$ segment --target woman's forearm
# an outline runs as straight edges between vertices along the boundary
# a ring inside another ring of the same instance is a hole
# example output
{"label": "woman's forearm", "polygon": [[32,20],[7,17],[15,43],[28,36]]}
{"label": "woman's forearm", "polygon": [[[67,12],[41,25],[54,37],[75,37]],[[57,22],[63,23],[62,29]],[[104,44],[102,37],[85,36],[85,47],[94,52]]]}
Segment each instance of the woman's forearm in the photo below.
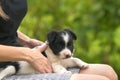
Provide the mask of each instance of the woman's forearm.
{"label": "woman's forearm", "polygon": [[[20,47],[16,47],[8,46],[0,45],[0,62],[7,61],[27,61],[28,59],[28,57],[25,52],[27,49],[28,48]],[[24,52],[23,53],[23,51],[24,51]]]}
{"label": "woman's forearm", "polygon": [[32,39],[27,36],[21,32],[19,31],[17,31],[18,35],[18,41],[25,47],[33,48],[42,44],[43,44],[43,42],[35,39]]}
{"label": "woman's forearm", "polygon": [[25,44],[29,42],[30,40],[30,38],[21,32],[19,31],[17,31],[18,36],[18,40],[22,43]]}

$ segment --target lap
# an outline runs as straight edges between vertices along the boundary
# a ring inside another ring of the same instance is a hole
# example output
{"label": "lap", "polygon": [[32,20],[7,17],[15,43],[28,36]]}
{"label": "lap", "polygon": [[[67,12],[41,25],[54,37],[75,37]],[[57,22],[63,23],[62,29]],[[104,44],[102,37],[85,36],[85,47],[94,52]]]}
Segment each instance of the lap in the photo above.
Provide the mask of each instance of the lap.
{"label": "lap", "polygon": [[41,74],[37,74],[23,75],[16,75],[4,78],[4,80],[70,80],[70,78],[72,74],[68,72],[62,74],[54,73]]}
{"label": "lap", "polygon": [[[69,71],[68,71],[64,73],[52,73],[42,74],[38,74],[24,75],[16,75],[4,78],[4,80],[70,80],[71,75],[75,73],[79,73],[80,69],[81,68],[75,67],[73,68],[68,68]],[[71,72],[72,72],[72,73],[71,74]]]}
{"label": "lap", "polygon": [[[109,66],[108,65],[98,64],[89,64],[89,67],[85,69],[81,69],[81,70],[78,68],[69,68],[68,70],[72,72],[68,72],[61,74],[55,73],[41,74],[26,75],[17,75],[5,78],[4,80],[15,80],[13,79],[18,80],[70,80],[70,78],[72,75],[73,77],[71,78],[78,78],[83,79],[84,77],[87,78],[83,80],[90,80],[89,79],[91,76],[91,78],[95,78],[94,80],[96,79],[96,80],[108,80],[110,79],[111,80],[117,80],[117,76],[113,69]],[[97,79],[98,78],[103,78],[105,79]],[[71,79],[71,80],[75,80],[76,79]],[[108,79],[106,79],[108,78],[106,77],[110,78]],[[78,74],[73,74],[76,73]],[[80,70],[80,74],[79,72]],[[105,76],[106,78],[104,78]]]}
{"label": "lap", "polygon": [[110,79],[111,80],[118,80],[118,79],[117,75],[112,67],[108,65],[104,64],[89,64],[89,67],[85,69],[82,69],[80,72],[80,74],[90,74],[97,75],[104,76]]}
{"label": "lap", "polygon": [[110,79],[104,76],[92,74],[73,74],[70,79],[71,80],[110,80]]}

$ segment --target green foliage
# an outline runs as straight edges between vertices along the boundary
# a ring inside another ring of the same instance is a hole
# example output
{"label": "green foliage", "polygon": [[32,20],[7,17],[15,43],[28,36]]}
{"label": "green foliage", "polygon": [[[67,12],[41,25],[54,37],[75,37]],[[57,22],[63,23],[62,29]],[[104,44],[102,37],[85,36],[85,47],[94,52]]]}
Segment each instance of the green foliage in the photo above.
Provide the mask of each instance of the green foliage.
{"label": "green foliage", "polygon": [[72,30],[76,33],[77,37],[77,41],[75,41],[75,56],[80,58],[87,62],[94,63],[105,63],[110,65],[114,68],[118,75],[119,77],[120,75],[120,60],[119,62],[120,56],[120,41],[119,43],[120,37],[120,0],[29,0],[28,3],[28,12],[26,16],[21,25],[20,30],[31,37],[34,38],[44,41],[46,40],[46,34],[53,29],[61,30],[62,29],[68,28]]}

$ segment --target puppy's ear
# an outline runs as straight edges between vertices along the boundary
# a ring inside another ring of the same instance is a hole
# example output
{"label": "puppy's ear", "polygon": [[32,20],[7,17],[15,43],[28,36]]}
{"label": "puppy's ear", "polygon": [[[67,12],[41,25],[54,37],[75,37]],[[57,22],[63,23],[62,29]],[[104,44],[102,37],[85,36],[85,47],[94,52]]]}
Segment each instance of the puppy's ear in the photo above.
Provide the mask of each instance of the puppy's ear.
{"label": "puppy's ear", "polygon": [[77,37],[75,33],[68,29],[66,29],[64,30],[71,34],[72,37],[75,41],[77,38]]}
{"label": "puppy's ear", "polygon": [[50,43],[54,41],[55,41],[56,37],[58,32],[56,31],[52,31],[48,33],[47,36],[48,42]]}

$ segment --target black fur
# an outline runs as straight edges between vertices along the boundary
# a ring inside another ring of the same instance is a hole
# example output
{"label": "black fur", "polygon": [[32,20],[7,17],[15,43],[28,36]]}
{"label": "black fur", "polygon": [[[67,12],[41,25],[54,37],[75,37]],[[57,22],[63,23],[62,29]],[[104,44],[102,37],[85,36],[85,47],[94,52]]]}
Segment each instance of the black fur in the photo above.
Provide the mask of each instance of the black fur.
{"label": "black fur", "polygon": [[71,50],[72,53],[74,48],[73,41],[74,40],[78,39],[77,38],[75,34],[76,33],[74,33],[71,31],[67,29],[60,31],[52,31],[48,33],[47,37],[49,45],[49,46],[52,50],[54,54],[59,56],[59,52],[63,49],[65,48],[65,43],[61,35],[64,34],[68,34],[69,36],[69,42],[67,44],[67,48]]}

